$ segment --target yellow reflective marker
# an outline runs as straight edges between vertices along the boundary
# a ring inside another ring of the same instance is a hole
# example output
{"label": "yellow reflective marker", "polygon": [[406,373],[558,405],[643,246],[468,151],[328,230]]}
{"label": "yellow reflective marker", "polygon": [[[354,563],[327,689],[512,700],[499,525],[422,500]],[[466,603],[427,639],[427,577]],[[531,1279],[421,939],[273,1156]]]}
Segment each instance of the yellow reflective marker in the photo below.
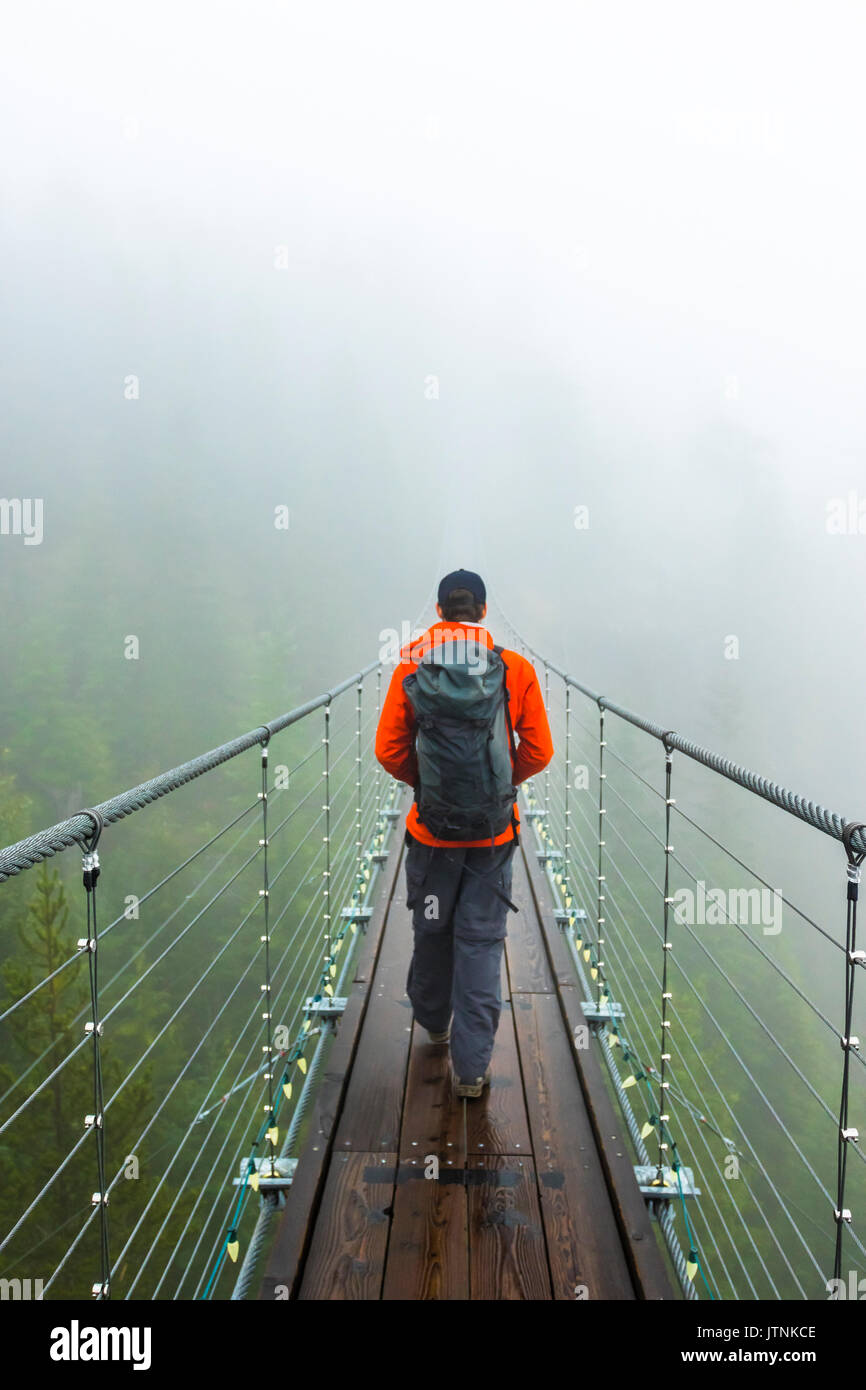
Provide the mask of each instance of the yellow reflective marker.
{"label": "yellow reflective marker", "polygon": [[352,934],[356,934],[357,929],[354,920],[350,925],[350,927]]}
{"label": "yellow reflective marker", "polygon": [[614,1033],[610,1035],[608,1040],[610,1046],[621,1045],[618,1035]]}
{"label": "yellow reflective marker", "polygon": [[333,997],[333,987],[329,984],[325,984],[325,992],[329,997]]}
{"label": "yellow reflective marker", "polygon": [[341,949],[344,939],[340,938],[336,945],[334,954],[338,954]]}
{"label": "yellow reflective marker", "polygon": [[336,976],[336,965],[335,963],[330,966],[330,974],[332,978]]}
{"label": "yellow reflective marker", "polygon": [[279,1130],[277,1126],[273,1126],[266,1131],[266,1138],[271,1142],[274,1147],[277,1145],[279,1137]]}
{"label": "yellow reflective marker", "polygon": [[230,1258],[233,1262],[237,1261],[239,1250],[239,1243],[236,1239],[235,1241],[229,1242],[227,1246],[227,1252]]}
{"label": "yellow reflective marker", "polygon": [[287,1100],[290,1100],[292,1095],[292,1086],[291,1082],[285,1083],[282,1088],[285,1096]]}
{"label": "yellow reflective marker", "polygon": [[589,948],[586,948],[583,953],[585,962],[589,962],[591,952]]}
{"label": "yellow reflective marker", "polygon": [[627,1088],[635,1084],[636,1084],[636,1078],[634,1075],[630,1075],[621,1083],[624,1088]]}
{"label": "yellow reflective marker", "polygon": [[583,948],[583,943],[582,938],[578,937],[576,939],[576,946],[579,951]]}
{"label": "yellow reflective marker", "polygon": [[687,1276],[690,1281],[693,1280],[697,1271],[698,1267],[696,1263],[692,1261],[688,1261],[686,1265],[686,1270]]}
{"label": "yellow reflective marker", "polygon": [[654,1127],[651,1122],[647,1121],[642,1127],[641,1132],[641,1139],[646,1138],[652,1131]]}
{"label": "yellow reflective marker", "polygon": [[302,1056],[298,1056],[297,1063],[298,1067],[302,1074],[306,1074],[307,1070],[307,1060]]}
{"label": "yellow reflective marker", "polygon": [[311,1025],[311,1020],[308,1018],[304,1020],[302,1031],[307,1032]]}
{"label": "yellow reflective marker", "polygon": [[249,1185],[253,1191],[258,1192],[259,1188],[259,1175],[257,1171],[253,1171],[249,1176]]}

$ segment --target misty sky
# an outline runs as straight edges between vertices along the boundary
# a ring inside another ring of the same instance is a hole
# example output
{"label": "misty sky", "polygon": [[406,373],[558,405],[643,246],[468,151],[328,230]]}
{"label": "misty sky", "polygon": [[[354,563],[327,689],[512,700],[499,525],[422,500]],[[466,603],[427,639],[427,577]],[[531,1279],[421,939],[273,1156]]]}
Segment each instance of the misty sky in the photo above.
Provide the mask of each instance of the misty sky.
{"label": "misty sky", "polygon": [[[864,206],[862,57],[866,18],[860,4],[254,4],[34,5],[6,14],[1,48],[4,496],[45,497],[45,542],[25,552],[4,537],[5,584],[26,622],[77,566],[64,643],[82,590],[117,635],[145,624],[164,666],[182,662],[200,606],[231,590],[241,615],[294,643],[293,687],[309,695],[376,655],[380,630],[414,618],[441,569],[476,567],[530,641],[591,685],[853,817],[866,812],[862,724],[865,534],[827,534],[827,505],[866,487]],[[202,746],[229,734],[215,701],[202,727]],[[122,581],[99,558],[107,534],[126,556]],[[167,737],[157,768],[199,751]],[[291,507],[290,535],[274,537],[273,508]],[[575,507],[588,507],[589,529],[574,528]],[[741,644],[738,661],[723,657],[730,634]],[[208,686],[208,653],[197,654],[202,689]],[[130,373],[140,382],[137,401],[123,395]]]}

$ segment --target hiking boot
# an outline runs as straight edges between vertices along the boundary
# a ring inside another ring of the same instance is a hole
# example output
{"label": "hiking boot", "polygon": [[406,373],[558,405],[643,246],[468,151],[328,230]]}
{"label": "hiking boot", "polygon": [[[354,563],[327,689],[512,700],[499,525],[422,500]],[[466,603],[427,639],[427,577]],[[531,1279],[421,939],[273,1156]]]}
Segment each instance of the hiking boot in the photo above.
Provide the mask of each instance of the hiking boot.
{"label": "hiking boot", "polygon": [[434,1044],[442,1044],[447,1043],[450,1039],[450,1025],[444,1032],[432,1032],[428,1030],[427,1034],[429,1043]]}
{"label": "hiking boot", "polygon": [[473,1080],[458,1079],[456,1085],[456,1094],[458,1098],[479,1098],[482,1094],[484,1087],[490,1084],[492,1070],[488,1067],[483,1077],[478,1077]]}

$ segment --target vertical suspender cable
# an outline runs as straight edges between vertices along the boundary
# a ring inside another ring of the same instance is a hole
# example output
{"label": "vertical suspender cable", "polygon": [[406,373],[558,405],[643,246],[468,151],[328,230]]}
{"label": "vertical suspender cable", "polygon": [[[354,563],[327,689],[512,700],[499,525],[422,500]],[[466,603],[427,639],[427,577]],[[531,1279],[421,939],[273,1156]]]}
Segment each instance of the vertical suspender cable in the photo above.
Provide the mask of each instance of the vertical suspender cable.
{"label": "vertical suspender cable", "polygon": [[363,850],[362,833],[362,714],[363,680],[359,679],[356,689],[357,695],[356,711],[357,715],[356,781],[357,800],[356,805],[356,886],[359,894],[363,886],[364,880],[362,861]]}
{"label": "vertical suspender cable", "polygon": [[273,1128],[275,1124],[273,1078],[272,995],[270,954],[269,879],[268,856],[268,738],[262,744],[261,761],[261,789],[258,795],[262,805],[262,836],[259,841],[263,857],[263,886],[259,891],[264,903],[264,933],[260,939],[265,947],[265,981],[263,990],[265,1006],[263,1017],[266,1024],[266,1038],[265,1047],[267,1062],[267,1102],[264,1108],[268,1113],[269,1122],[267,1136],[270,1142],[269,1154],[272,1178],[275,1173],[274,1161],[275,1153],[275,1143],[273,1137]]}
{"label": "vertical suspender cable", "polygon": [[[605,896],[604,887],[605,880],[604,869],[605,827],[604,819],[607,813],[604,794],[606,775],[604,768],[604,750],[606,746],[604,735],[604,706],[599,699],[599,757],[598,774],[599,778],[597,876],[597,942],[600,962],[602,957],[602,949],[606,929]],[[603,988],[603,977],[600,971],[598,978],[598,1001],[600,1004]]]}
{"label": "vertical suspender cable", "polygon": [[565,690],[565,768],[564,791],[564,846],[563,883],[566,908],[570,907],[573,896],[570,875],[570,801],[571,766],[570,747],[571,734],[570,719],[571,713],[570,688],[566,683]]}
{"label": "vertical suspender cable", "polygon": [[859,1046],[858,1040],[851,1036],[856,965],[866,963],[866,952],[858,951],[856,945],[856,923],[859,886],[863,852],[852,850],[851,837],[854,830],[864,828],[860,823],[850,823],[843,829],[843,840],[848,861],[847,877],[846,952],[844,1014],[844,1031],[840,1040],[844,1055],[837,1143],[837,1201],[834,1213],[836,1228],[834,1263],[834,1279],[840,1280],[844,1223],[852,1221],[851,1213],[844,1205],[848,1143],[859,1138],[858,1130],[848,1125],[849,1079],[851,1049]]}
{"label": "vertical suspender cable", "polygon": [[87,923],[86,943],[88,955],[91,1017],[84,1027],[91,1034],[93,1046],[93,1114],[85,1117],[85,1127],[93,1127],[95,1134],[98,1190],[92,1195],[92,1204],[100,1207],[101,1280],[92,1286],[92,1294],[99,1301],[109,1300],[110,1296],[110,1262],[107,1207],[108,1199],[105,1164],[104,1096],[100,1039],[104,1030],[99,1015],[98,964],[98,932],[96,898],[96,885],[100,872],[99,856],[96,849],[103,825],[101,813],[89,810],[82,813],[89,815],[94,825],[94,832],[83,855],[82,866],[83,885],[86,893]]}
{"label": "vertical suspender cable", "polygon": [[330,756],[329,752],[330,736],[330,701],[324,705],[324,734],[323,739],[324,765],[322,774],[325,785],[325,802],[322,808],[325,814],[325,833],[323,838],[325,850],[325,866],[323,872],[324,885],[323,894],[323,918],[325,949],[325,954],[330,955],[331,929],[331,912],[330,889],[331,867],[330,823],[331,809],[330,784]]}
{"label": "vertical suspender cable", "polygon": [[[549,763],[544,772],[544,807],[545,825],[549,827],[550,797],[550,770]],[[545,662],[544,673],[544,700],[545,708],[549,723],[550,717],[549,678],[549,668]]]}
{"label": "vertical suspender cable", "polygon": [[670,882],[670,856],[674,849],[670,841],[671,811],[672,801],[671,797],[672,749],[668,746],[666,733],[664,742],[665,752],[665,865],[663,899],[663,953],[661,995],[659,1091],[659,1136],[657,1181],[661,1181],[664,1162],[664,1154],[668,1147],[665,1137],[665,1126],[669,1118],[665,1105],[665,1093],[670,1084],[665,1078],[666,1064],[671,1058],[668,1050],[670,1022],[667,1017],[667,1004],[671,996],[668,987],[668,960],[672,945],[669,934]]}

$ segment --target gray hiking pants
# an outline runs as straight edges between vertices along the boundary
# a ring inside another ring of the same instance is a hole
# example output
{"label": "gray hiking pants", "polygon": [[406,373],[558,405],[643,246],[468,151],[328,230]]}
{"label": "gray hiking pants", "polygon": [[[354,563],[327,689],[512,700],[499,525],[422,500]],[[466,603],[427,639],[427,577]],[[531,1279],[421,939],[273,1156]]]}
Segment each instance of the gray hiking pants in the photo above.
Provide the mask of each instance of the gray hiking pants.
{"label": "gray hiking pants", "polygon": [[444,1032],[452,1021],[450,1047],[453,1070],[459,1080],[472,1080],[483,1075],[490,1061],[502,1006],[500,983],[501,958],[506,934],[507,904],[491,888],[492,883],[510,897],[515,840],[493,848],[428,847],[406,834],[407,905],[413,913],[414,949],[406,986],[417,1022],[428,1031]]}

